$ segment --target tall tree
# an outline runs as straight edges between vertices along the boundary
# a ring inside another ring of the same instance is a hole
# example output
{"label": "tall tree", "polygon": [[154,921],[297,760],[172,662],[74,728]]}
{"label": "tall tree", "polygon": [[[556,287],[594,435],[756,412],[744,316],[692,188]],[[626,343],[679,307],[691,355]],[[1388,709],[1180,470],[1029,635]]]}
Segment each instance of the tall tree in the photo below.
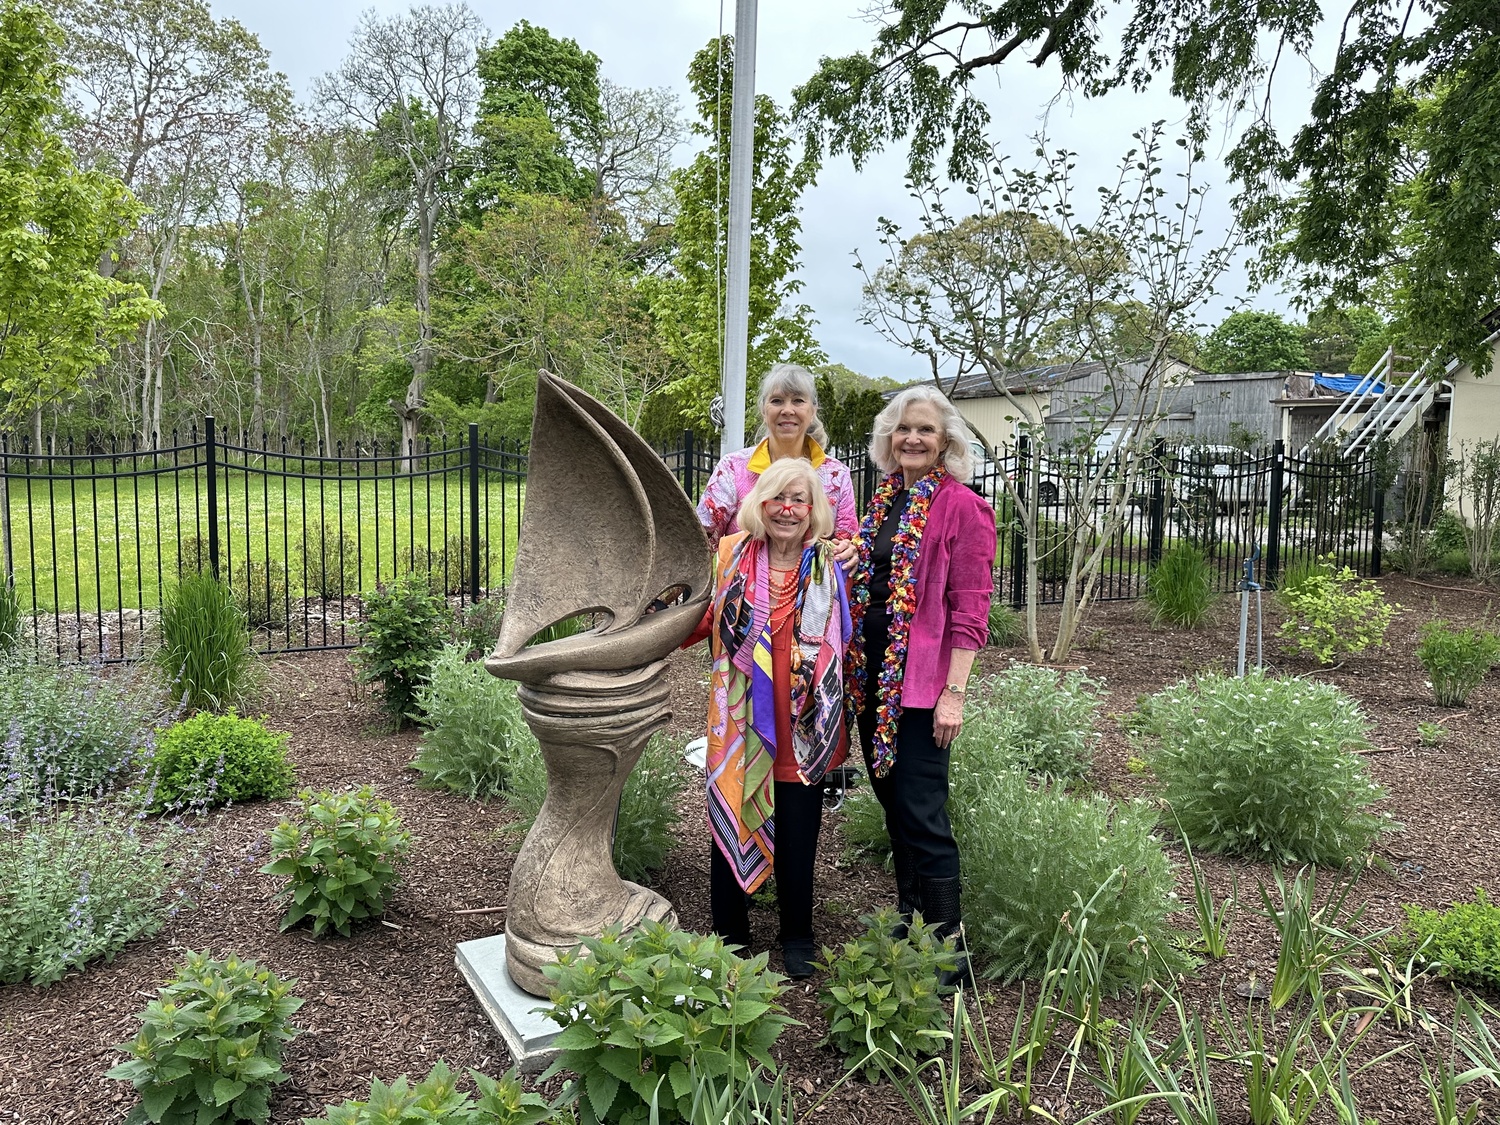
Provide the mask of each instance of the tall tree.
{"label": "tall tree", "polygon": [[1326,305],[1312,310],[1302,331],[1303,342],[1310,367],[1315,370],[1329,372],[1351,372],[1368,370],[1368,365],[1361,370],[1356,362],[1364,349],[1382,336],[1386,328],[1386,322],[1376,310],[1365,306],[1348,308]]}
{"label": "tall tree", "polygon": [[4,0],[0,5],[0,249],[0,417],[9,424],[30,416],[40,425],[40,405],[75,395],[82,380],[107,360],[109,346],[132,335],[161,311],[139,285],[101,274],[100,259],[113,260],[114,249],[142,210],[118,178],[101,171],[81,171],[59,131],[65,69],[61,60],[62,32],[40,5]]}
{"label": "tall tree", "polygon": [[[234,20],[214,20],[205,0],[61,0],[58,11],[67,34],[67,59],[75,74],[69,86],[75,146],[83,158],[116,174],[151,210],[138,238],[125,245],[119,257],[104,254],[98,268],[108,277],[119,267],[142,276],[153,299],[161,296],[174,269],[185,226],[218,219],[226,201],[220,190],[244,155],[248,138],[263,135],[289,112],[290,92],[284,77],[270,69],[269,56],[255,36]],[[138,429],[143,442],[152,442],[162,429],[168,342],[150,322],[139,349]]]}
{"label": "tall tree", "polygon": [[1227,373],[1302,370],[1310,367],[1300,328],[1289,323],[1276,313],[1252,310],[1243,310],[1231,314],[1209,333],[1204,344],[1202,359],[1207,370]]}
{"label": "tall tree", "polygon": [[[705,141],[705,150],[671,177],[678,210],[673,230],[675,247],[670,276],[652,280],[652,310],[664,335],[663,344],[683,373],[664,390],[679,425],[709,430],[709,403],[719,390],[722,361],[722,325],[727,255],[728,134],[732,79],[732,40],[728,36],[701,49],[690,64],[689,79],[701,117],[692,130]],[[817,166],[797,157],[789,121],[769,96],[758,95],[755,104],[754,167],[752,176],[749,317],[749,386],[753,392],[761,376],[779,359],[818,364],[824,357],[814,337],[812,309],[795,299],[803,284],[796,276],[800,252],[800,195],[813,180]],[[725,409],[744,409],[744,404],[727,404]]]}
{"label": "tall tree", "polygon": [[419,430],[426,377],[433,363],[432,280],[437,258],[440,225],[455,199],[455,171],[462,160],[479,93],[475,54],[485,32],[482,22],[465,4],[413,7],[408,13],[381,20],[372,10],[362,16],[343,66],[318,84],[320,97],[372,132],[404,171],[407,217],[413,229],[413,276],[417,336],[410,360],[410,376],[403,397],[390,403],[400,419],[403,450],[412,448]]}
{"label": "tall tree", "polygon": [[[1400,288],[1411,338],[1456,350],[1488,369],[1479,318],[1500,300],[1500,91],[1500,27],[1493,0],[1430,0],[1417,11],[1411,0],[1362,0],[1347,8],[1331,59],[1312,57],[1323,6],[1314,3],[1205,5],[1199,0],[970,0],[955,4],[890,0],[869,51],[822,60],[816,74],[794,94],[813,151],[849,152],[857,164],[892,140],[907,140],[911,170],[920,178],[944,157],[954,179],[969,177],[986,157],[989,110],[981,93],[1010,60],[1056,66],[1062,86],[1093,97],[1124,86],[1142,90],[1163,74],[1202,124],[1214,107],[1227,108],[1243,126],[1228,159],[1242,190],[1239,210],[1264,253],[1265,276],[1284,277],[1290,264],[1301,268],[1295,282],[1312,305],[1329,296],[1346,305],[1366,299],[1387,269],[1400,268],[1411,280]],[[1295,56],[1309,61],[1318,75],[1306,122],[1287,143],[1269,121],[1273,80]],[[1418,121],[1417,99],[1438,99],[1427,125]],[[1281,204],[1287,185],[1304,184],[1290,210]]]}

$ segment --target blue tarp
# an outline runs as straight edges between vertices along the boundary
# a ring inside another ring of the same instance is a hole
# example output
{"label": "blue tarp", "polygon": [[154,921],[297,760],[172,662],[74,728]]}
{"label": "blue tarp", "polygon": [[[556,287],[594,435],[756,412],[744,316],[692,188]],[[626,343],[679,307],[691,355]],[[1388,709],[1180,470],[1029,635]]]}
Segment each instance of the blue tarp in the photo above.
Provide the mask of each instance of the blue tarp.
{"label": "blue tarp", "polygon": [[1340,393],[1349,394],[1365,390],[1374,395],[1384,395],[1386,388],[1380,381],[1370,382],[1369,376],[1343,375],[1334,375],[1315,373],[1312,378],[1317,386]]}

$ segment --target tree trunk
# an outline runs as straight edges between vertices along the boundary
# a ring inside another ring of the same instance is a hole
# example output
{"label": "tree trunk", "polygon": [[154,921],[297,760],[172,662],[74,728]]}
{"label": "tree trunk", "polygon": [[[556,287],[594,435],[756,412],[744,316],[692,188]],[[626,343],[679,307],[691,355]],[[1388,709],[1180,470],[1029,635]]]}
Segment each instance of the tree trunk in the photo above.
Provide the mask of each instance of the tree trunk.
{"label": "tree trunk", "polygon": [[401,422],[401,472],[409,474],[415,471],[414,453],[423,403],[426,375],[430,369],[432,353],[432,329],[430,313],[430,290],[433,261],[433,241],[438,209],[436,185],[428,181],[419,196],[423,202],[419,214],[416,254],[415,301],[418,323],[418,341],[412,364],[413,373],[403,402],[395,406]]}

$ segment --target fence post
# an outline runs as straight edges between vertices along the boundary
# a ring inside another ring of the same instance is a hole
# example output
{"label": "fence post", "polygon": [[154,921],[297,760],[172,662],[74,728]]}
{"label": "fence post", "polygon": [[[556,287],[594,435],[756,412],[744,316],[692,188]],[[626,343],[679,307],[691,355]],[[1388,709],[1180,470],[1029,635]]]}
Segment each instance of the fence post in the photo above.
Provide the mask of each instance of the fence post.
{"label": "fence post", "polygon": [[1282,527],[1282,511],[1284,491],[1285,441],[1277,438],[1273,444],[1265,558],[1266,585],[1274,586],[1279,575],[1280,538]]}
{"label": "fence post", "polygon": [[[1025,607],[1026,553],[1027,548],[1024,525],[1013,512],[1011,554],[1011,608],[1019,612]],[[1020,434],[1017,443],[1016,468],[1014,481],[1016,493],[1015,513],[1019,511],[1026,503],[1026,483],[1029,478],[1028,462],[1030,447],[1028,435]]]}
{"label": "fence post", "polygon": [[1148,567],[1153,568],[1160,564],[1163,551],[1165,514],[1165,468],[1166,446],[1164,437],[1157,437],[1153,445],[1150,462],[1152,475],[1148,511]]}
{"label": "fence post", "polygon": [[481,598],[480,510],[479,505],[480,494],[479,431],[477,422],[470,422],[468,426],[469,524],[469,559],[470,569],[469,598],[471,606]]}
{"label": "fence post", "polygon": [[1380,577],[1382,568],[1382,549],[1385,497],[1385,491],[1380,485],[1378,474],[1372,474],[1374,490],[1372,544],[1370,558],[1370,577]]}
{"label": "fence post", "polygon": [[690,429],[684,429],[683,437],[682,486],[689,499],[696,499],[694,491],[696,483],[696,464],[695,433]]}
{"label": "fence post", "polygon": [[216,580],[220,577],[220,546],[218,522],[217,446],[214,415],[206,415],[204,421],[205,464],[207,476],[206,488],[208,515],[208,548],[210,572]]}

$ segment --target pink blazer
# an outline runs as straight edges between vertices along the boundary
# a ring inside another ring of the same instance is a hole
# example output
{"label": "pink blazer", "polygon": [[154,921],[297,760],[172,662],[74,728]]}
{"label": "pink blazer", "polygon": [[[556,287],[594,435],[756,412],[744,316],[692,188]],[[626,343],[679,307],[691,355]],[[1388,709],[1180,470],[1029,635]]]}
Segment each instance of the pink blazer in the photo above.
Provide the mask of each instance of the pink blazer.
{"label": "pink blazer", "polygon": [[959,481],[949,478],[933,497],[915,568],[916,608],[911,626],[902,693],[903,707],[933,708],[945,687],[952,649],[981,650],[987,641],[989,611],[994,582],[992,569],[997,545],[995,514],[987,502]]}

